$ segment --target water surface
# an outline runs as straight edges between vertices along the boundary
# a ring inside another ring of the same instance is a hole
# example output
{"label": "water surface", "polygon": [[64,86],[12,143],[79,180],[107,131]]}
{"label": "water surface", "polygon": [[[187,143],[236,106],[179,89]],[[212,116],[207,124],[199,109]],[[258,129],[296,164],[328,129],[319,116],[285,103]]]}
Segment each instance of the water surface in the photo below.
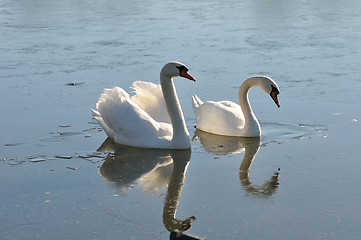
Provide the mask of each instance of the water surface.
{"label": "water surface", "polygon": [[[361,215],[360,139],[359,73],[361,4],[357,1],[340,2],[318,1],[187,1],[180,3],[169,1],[100,1],[90,0],[53,2],[48,0],[10,1],[5,0],[0,2],[0,132],[0,232],[3,239],[168,239],[170,231],[176,229],[211,239],[360,239],[359,220]],[[175,79],[177,90],[192,140],[192,151],[142,150],[115,145],[105,135],[90,113],[103,89],[118,86],[127,89],[136,80],[158,82],[160,68],[170,59],[185,62],[197,83]],[[269,75],[280,85],[280,109],[276,107],[270,98],[259,89],[251,89],[250,100],[262,127],[262,139],[244,139],[217,137],[194,130],[195,121],[190,102],[191,95],[195,93],[203,100],[237,100],[237,90],[243,80],[254,75]]]}

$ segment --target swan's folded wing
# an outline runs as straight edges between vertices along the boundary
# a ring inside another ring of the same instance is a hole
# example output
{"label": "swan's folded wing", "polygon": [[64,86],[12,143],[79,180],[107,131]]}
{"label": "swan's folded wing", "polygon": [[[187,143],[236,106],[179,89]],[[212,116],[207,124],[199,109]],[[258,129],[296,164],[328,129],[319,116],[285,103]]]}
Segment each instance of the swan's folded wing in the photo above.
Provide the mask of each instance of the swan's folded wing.
{"label": "swan's folded wing", "polygon": [[150,117],[146,112],[130,99],[129,95],[122,89],[118,87],[114,87],[113,89],[106,89],[99,99],[97,104],[97,108],[104,122],[114,133],[114,139],[116,142],[128,145],[132,145],[135,143],[142,145],[154,140],[162,136],[162,130],[159,123]]}
{"label": "swan's folded wing", "polygon": [[159,84],[155,84],[150,82],[137,81],[132,84],[131,88],[134,90],[135,94],[131,98],[131,100],[138,104],[141,108],[145,111],[156,121],[161,122],[170,123],[170,119],[167,111],[165,102],[161,86]]}
{"label": "swan's folded wing", "polygon": [[228,101],[224,101],[216,102],[212,101],[208,101],[200,105],[198,109],[198,115],[196,116],[197,124],[197,128],[204,131],[217,134],[224,135],[230,135],[238,128],[242,128],[244,125],[244,117],[241,109],[239,105],[235,103]]}

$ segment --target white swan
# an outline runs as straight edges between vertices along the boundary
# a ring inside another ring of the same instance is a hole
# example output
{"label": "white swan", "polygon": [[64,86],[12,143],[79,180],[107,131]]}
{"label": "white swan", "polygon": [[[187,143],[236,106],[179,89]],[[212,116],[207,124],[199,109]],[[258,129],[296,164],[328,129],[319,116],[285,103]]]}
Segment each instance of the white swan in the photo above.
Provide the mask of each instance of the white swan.
{"label": "white swan", "polygon": [[132,87],[137,94],[132,97],[121,88],[105,89],[101,95],[96,105],[98,111],[92,110],[94,117],[103,128],[107,135],[117,143],[130,146],[146,148],[171,149],[187,149],[191,147],[191,142],[182,111],[176,92],[173,81],[173,77],[180,76],[195,81],[193,77],[189,75],[187,67],[181,63],[177,62],[170,62],[165,64],[160,73],[160,81],[161,85],[138,81],[134,83]]}
{"label": "white swan", "polygon": [[278,107],[280,107],[278,100],[279,89],[275,81],[268,77],[264,76],[256,76],[245,80],[239,89],[239,101],[240,105],[230,101],[221,101],[217,102],[211,101],[203,102],[195,95],[192,96],[192,104],[196,118],[197,124],[197,128],[203,131],[215,134],[228,136],[251,137],[260,137],[261,133],[261,129],[258,121],[251,108],[248,98],[249,89],[254,86],[258,86],[271,96]]}

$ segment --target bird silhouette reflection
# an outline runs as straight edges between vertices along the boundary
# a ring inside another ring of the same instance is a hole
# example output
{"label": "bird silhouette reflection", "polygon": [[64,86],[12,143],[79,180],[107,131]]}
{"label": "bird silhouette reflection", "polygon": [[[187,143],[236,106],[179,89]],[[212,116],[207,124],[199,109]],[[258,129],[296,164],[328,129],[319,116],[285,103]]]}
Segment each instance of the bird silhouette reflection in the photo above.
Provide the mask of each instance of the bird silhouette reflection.
{"label": "bird silhouette reflection", "polygon": [[234,137],[224,136],[207,133],[197,129],[193,138],[193,140],[199,139],[204,149],[208,152],[217,155],[221,155],[238,154],[244,152],[244,156],[239,170],[239,177],[242,187],[249,193],[253,195],[260,196],[266,196],[271,195],[276,192],[279,185],[279,169],[275,172],[273,176],[263,184],[259,186],[252,183],[249,176],[250,170],[252,163],[256,157],[261,145],[260,138],[256,137],[252,138]]}
{"label": "bird silhouette reflection", "polygon": [[191,157],[191,150],[171,150],[149,149],[130,147],[117,144],[109,137],[101,146],[97,151],[105,152],[109,152],[102,165],[99,170],[99,174],[107,181],[115,184],[116,188],[124,193],[136,183],[140,185],[144,191],[155,191],[168,186],[167,193],[164,203],[163,212],[163,223],[166,229],[171,232],[175,230],[185,231],[191,227],[191,221],[196,218],[193,216],[183,220],[176,218],[176,214],[178,202],[181,195],[183,185],[185,178],[185,173]]}

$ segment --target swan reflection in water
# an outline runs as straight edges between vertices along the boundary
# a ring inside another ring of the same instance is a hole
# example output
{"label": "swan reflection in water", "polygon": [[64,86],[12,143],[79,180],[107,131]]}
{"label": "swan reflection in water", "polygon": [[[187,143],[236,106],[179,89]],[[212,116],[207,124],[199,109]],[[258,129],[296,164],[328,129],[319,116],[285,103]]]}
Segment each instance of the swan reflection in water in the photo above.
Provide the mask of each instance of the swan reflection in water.
{"label": "swan reflection in water", "polygon": [[117,189],[121,190],[124,194],[134,183],[138,183],[143,189],[143,191],[155,191],[164,188],[168,185],[168,189],[164,204],[163,213],[163,222],[167,230],[171,232],[175,230],[185,231],[191,227],[191,221],[195,219],[194,215],[182,221],[176,218],[176,212],[179,198],[181,194],[185,177],[185,173],[191,157],[191,150],[172,150],[148,149],[123,146],[115,143],[112,139],[108,138],[97,151],[110,152],[99,170],[99,174],[107,181],[115,184]]}
{"label": "swan reflection in water", "polygon": [[279,178],[279,169],[275,172],[273,176],[263,184],[261,186],[257,186],[252,183],[249,177],[249,173],[251,165],[257,154],[259,150],[261,142],[259,137],[251,138],[233,137],[210,134],[203,131],[197,129],[192,140],[199,139],[204,149],[208,152],[212,153],[216,155],[223,155],[236,154],[244,152],[244,156],[239,170],[239,175],[240,181],[244,189],[249,193],[253,195],[260,196],[267,196],[271,195],[276,192],[279,185],[278,176]]}

